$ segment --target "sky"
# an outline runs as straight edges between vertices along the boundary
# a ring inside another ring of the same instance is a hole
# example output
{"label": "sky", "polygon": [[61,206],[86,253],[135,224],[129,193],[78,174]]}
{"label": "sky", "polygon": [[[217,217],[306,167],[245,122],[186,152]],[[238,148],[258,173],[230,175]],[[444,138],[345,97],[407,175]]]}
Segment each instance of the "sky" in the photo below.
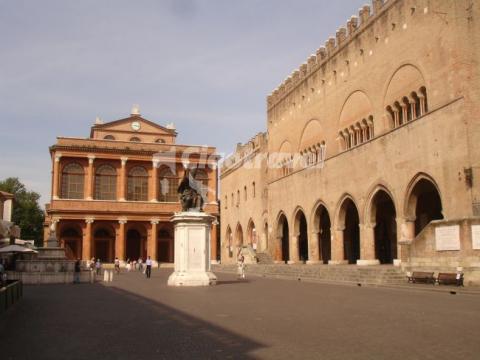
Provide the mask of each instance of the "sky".
{"label": "sky", "polygon": [[139,104],[142,116],[161,125],[173,122],[178,132],[177,143],[216,146],[219,153],[230,155],[238,142],[246,142],[257,133],[266,130],[266,98],[291,72],[297,68],[357,12],[366,0],[111,0],[0,0],[0,180],[17,176],[28,188],[41,194],[42,205],[50,200],[51,162],[48,147],[54,144],[57,136],[87,137],[96,117],[109,121],[127,117],[133,104]]}

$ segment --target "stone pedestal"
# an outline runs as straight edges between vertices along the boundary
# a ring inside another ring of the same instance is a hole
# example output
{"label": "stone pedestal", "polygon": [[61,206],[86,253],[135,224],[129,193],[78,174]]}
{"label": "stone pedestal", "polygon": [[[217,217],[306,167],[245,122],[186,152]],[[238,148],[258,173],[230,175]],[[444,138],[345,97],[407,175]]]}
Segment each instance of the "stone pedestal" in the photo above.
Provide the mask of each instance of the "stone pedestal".
{"label": "stone pedestal", "polygon": [[171,220],[174,224],[175,233],[174,238],[175,243],[174,266],[174,272],[169,276],[168,283],[169,286],[202,286],[215,285],[217,280],[216,276],[211,272],[210,251],[210,243],[211,225],[216,217],[200,212],[182,212],[174,215]]}

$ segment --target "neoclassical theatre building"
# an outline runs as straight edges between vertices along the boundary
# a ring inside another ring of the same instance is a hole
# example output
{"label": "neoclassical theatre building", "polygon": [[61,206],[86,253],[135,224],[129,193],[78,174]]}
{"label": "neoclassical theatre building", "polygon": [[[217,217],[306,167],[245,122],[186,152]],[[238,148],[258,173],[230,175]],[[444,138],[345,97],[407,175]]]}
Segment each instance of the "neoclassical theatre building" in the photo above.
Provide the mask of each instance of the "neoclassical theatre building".
{"label": "neoclassical theatre building", "polygon": [[[150,257],[156,262],[173,262],[174,254],[173,227],[169,220],[175,212],[181,211],[177,190],[179,181],[183,176],[186,167],[198,168],[197,178],[208,191],[205,195],[205,211],[215,216],[219,216],[217,197],[217,168],[218,156],[214,147],[189,146],[176,144],[177,133],[172,125],[161,126],[140,116],[138,109],[134,107],[130,117],[106,123],[97,120],[91,130],[89,138],[76,138],[58,137],[55,145],[50,147],[52,162],[52,192],[51,203],[46,205],[45,240],[53,229],[68,257],[87,260],[93,257],[105,262],[112,262],[117,256],[121,261]],[[217,226],[213,226],[211,233],[211,258],[217,260]]]}
{"label": "neoclassical theatre building", "polygon": [[238,145],[234,154],[223,163],[221,170],[221,201],[222,262],[234,262],[239,246],[255,245],[257,253],[271,256],[276,262],[374,265],[393,264],[414,267],[462,267],[477,277],[480,266],[480,130],[480,3],[472,0],[447,1],[441,0],[375,0],[372,7],[366,6],[310,57],[267,97],[267,131],[243,145]]}

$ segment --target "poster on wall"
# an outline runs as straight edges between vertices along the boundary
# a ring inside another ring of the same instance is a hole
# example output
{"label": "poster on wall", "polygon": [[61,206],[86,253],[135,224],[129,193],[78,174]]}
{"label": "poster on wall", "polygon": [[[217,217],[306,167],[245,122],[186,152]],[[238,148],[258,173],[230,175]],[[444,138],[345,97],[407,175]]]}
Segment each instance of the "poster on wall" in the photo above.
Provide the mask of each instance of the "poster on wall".
{"label": "poster on wall", "polygon": [[443,226],[435,228],[435,242],[437,251],[443,251],[460,250],[460,232],[459,225],[454,225],[452,226]]}
{"label": "poster on wall", "polygon": [[480,225],[472,225],[472,249],[480,250]]}

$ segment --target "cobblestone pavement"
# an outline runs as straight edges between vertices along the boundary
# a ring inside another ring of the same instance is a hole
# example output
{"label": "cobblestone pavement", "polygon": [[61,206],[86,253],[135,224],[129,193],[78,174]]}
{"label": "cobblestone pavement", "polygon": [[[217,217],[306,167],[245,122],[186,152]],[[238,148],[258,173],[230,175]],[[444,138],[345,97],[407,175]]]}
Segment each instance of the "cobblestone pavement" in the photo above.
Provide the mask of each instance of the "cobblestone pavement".
{"label": "cobblestone pavement", "polygon": [[447,292],[413,291],[401,289],[345,286],[259,278],[254,278],[238,283],[232,274],[218,274],[220,282],[217,286],[206,288],[168,288],[165,281],[172,269],[154,270],[151,280],[138,273],[121,274],[109,285],[101,284],[26,286],[23,300],[0,318],[0,359],[290,359],[480,359],[480,296],[464,294],[451,295]]}

